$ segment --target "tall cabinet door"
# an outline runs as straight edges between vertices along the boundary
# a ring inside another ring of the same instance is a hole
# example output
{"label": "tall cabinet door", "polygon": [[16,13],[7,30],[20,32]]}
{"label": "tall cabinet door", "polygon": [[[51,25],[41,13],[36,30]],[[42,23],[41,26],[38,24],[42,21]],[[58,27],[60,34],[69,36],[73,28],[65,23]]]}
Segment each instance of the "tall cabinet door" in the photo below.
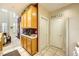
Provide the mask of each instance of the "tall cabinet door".
{"label": "tall cabinet door", "polygon": [[31,9],[30,7],[27,11],[27,19],[26,17],[27,21],[26,19],[27,27],[27,28],[31,28]]}
{"label": "tall cabinet door", "polygon": [[31,24],[32,28],[37,28],[37,8],[33,6],[32,7],[32,14],[31,18],[32,16]]}
{"label": "tall cabinet door", "polygon": [[26,21],[27,23],[26,18],[26,11],[23,15],[23,18],[24,22],[22,23],[24,23],[23,27],[26,28],[27,26],[27,25]]}

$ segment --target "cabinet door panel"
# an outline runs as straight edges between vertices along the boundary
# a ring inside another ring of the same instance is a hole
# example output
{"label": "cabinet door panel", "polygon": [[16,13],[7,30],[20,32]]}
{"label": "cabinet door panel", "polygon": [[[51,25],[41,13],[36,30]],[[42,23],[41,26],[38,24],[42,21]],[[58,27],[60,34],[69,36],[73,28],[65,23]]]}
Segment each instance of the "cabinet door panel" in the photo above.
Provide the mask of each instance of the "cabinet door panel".
{"label": "cabinet door panel", "polygon": [[22,35],[21,37],[21,44],[23,48],[24,46],[24,39]]}
{"label": "cabinet door panel", "polygon": [[30,7],[27,11],[27,28],[31,28],[31,9]]}
{"label": "cabinet door panel", "polygon": [[32,15],[31,24],[32,28],[37,28],[37,8],[33,6],[32,9]]}
{"label": "cabinet door panel", "polygon": [[21,27],[24,28],[37,28],[37,8],[33,6],[30,6],[27,11],[25,11],[21,18],[21,24],[22,22]]}
{"label": "cabinet door panel", "polygon": [[27,40],[27,50],[31,55],[31,41],[28,37]]}
{"label": "cabinet door panel", "polygon": [[24,28],[28,27],[26,25],[26,11],[23,16],[24,24]]}
{"label": "cabinet door panel", "polygon": [[35,54],[36,53],[38,48],[37,47],[37,37],[36,39],[32,39],[32,54]]}
{"label": "cabinet door panel", "polygon": [[26,50],[26,46],[27,40],[26,42],[26,37],[24,37],[24,47]]}

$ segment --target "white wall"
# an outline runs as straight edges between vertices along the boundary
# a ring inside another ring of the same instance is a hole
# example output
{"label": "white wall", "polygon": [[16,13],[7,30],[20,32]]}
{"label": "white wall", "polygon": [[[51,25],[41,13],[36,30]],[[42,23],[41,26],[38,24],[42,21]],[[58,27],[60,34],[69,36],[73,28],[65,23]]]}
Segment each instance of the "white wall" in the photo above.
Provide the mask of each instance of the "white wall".
{"label": "white wall", "polygon": [[77,42],[79,42],[79,25],[78,27],[79,23],[79,17],[77,18],[78,17],[69,19],[69,55],[73,55],[73,53],[74,47],[75,47]]}
{"label": "white wall", "polygon": [[[68,54],[69,55],[73,55],[73,51],[76,45],[76,44],[79,40],[79,25],[78,27],[79,23],[79,4],[72,4],[68,6],[55,11],[52,13],[52,16],[59,14],[62,14],[61,18],[65,19],[66,21],[65,20],[66,24],[66,51]],[[52,39],[52,41],[53,41],[53,40]]]}

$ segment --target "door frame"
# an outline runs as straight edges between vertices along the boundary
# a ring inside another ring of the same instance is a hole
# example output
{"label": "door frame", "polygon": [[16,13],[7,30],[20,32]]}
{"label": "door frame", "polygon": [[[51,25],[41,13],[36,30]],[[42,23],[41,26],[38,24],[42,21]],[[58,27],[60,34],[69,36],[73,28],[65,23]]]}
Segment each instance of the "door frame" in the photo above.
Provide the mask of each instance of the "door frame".
{"label": "door frame", "polygon": [[69,56],[69,18],[66,18],[65,24],[66,32],[66,56]]}

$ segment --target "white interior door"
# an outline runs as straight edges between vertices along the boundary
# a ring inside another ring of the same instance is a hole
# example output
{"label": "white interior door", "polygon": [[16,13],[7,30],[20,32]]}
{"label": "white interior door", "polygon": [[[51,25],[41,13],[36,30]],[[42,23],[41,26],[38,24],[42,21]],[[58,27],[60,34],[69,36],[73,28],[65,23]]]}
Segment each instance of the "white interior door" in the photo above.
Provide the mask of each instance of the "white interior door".
{"label": "white interior door", "polygon": [[52,45],[59,48],[64,49],[65,45],[65,30],[64,19],[59,18],[61,19],[57,18],[56,19],[52,19],[50,23],[50,33],[51,37],[50,35],[50,41],[51,45]]}
{"label": "white interior door", "polygon": [[48,44],[48,34],[49,36],[48,31],[49,27],[48,29],[49,21],[48,19],[44,17],[40,17],[39,22],[39,46],[40,50],[44,49]]}

